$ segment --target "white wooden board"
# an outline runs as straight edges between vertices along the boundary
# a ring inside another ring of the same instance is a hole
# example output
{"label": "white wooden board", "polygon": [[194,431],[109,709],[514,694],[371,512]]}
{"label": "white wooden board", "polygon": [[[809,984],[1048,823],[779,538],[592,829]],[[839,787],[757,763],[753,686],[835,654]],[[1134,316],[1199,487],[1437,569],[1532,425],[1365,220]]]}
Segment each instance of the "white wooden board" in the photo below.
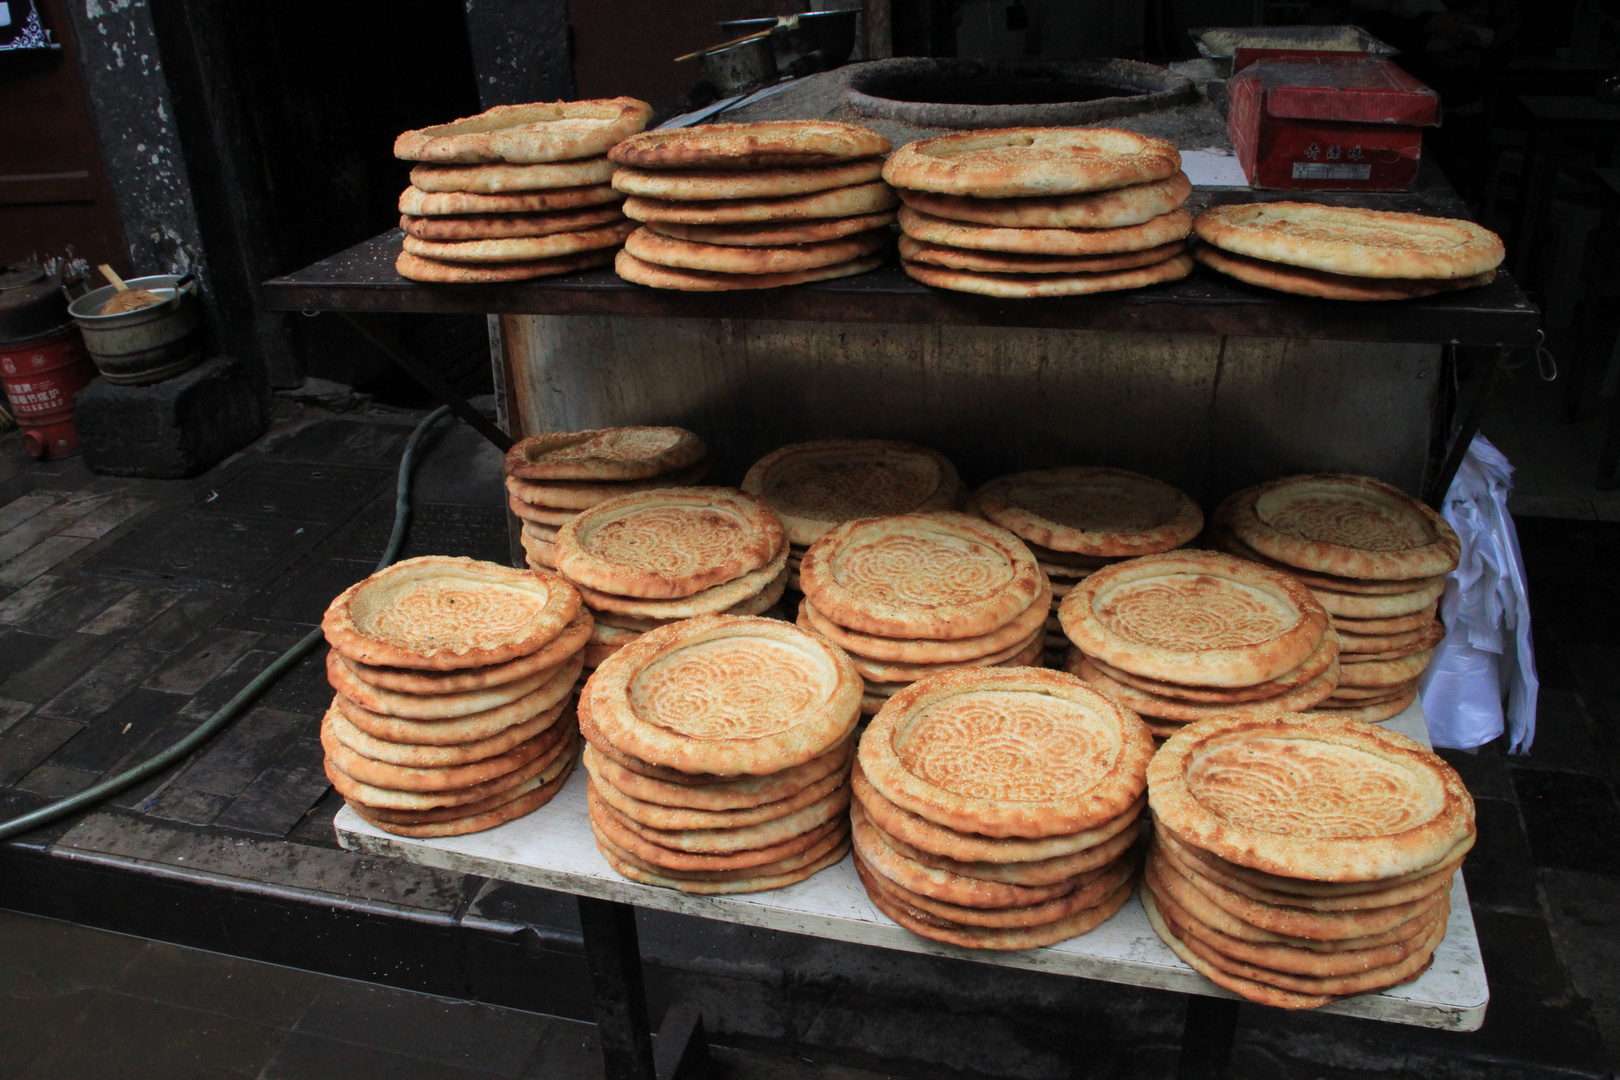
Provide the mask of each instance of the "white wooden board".
{"label": "white wooden board", "polygon": [[[615,873],[598,851],[586,816],[584,771],[577,768],[561,793],[540,811],[485,832],[454,838],[419,840],[385,834],[344,807],[335,820],[339,842],[347,848],[475,875],[718,920],[855,943],[1207,996],[1234,997],[1181,962],[1155,935],[1136,897],[1099,929],[1055,946],[1014,952],[963,949],[918,937],[891,921],[870,903],[849,858],[803,882],[780,890],[732,897],[695,896],[628,881]],[[1325,1007],[1322,1011],[1432,1028],[1470,1032],[1482,1025],[1489,994],[1464,883],[1459,873],[1454,886],[1449,929],[1430,969],[1417,981],[1382,993],[1355,996]],[[1416,704],[1386,726],[1428,743],[1421,707]]]}

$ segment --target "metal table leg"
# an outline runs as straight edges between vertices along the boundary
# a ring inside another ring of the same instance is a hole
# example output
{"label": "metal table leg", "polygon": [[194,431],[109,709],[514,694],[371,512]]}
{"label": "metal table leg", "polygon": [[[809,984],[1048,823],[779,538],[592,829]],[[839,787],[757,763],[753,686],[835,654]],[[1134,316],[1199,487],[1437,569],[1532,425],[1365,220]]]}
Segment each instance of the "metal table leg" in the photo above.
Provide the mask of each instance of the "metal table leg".
{"label": "metal table leg", "polygon": [[1177,1080],[1218,1080],[1223,1076],[1231,1055],[1240,1003],[1235,1000],[1188,994]]}
{"label": "metal table leg", "polygon": [[1446,456],[1437,474],[1433,477],[1425,494],[1425,502],[1435,509],[1439,509],[1471,443],[1481,424],[1485,410],[1514,350],[1500,347],[1490,367],[1484,375],[1481,384],[1463,412],[1461,423],[1449,446]]}
{"label": "metal table leg", "polygon": [[655,1045],[649,1026],[634,906],[581,896],[577,898],[586,955],[592,983],[594,1011],[602,1050],[605,1080],[701,1080],[709,1073],[708,1045],[700,1014],[688,1005],[673,1006],[663,1020]]}

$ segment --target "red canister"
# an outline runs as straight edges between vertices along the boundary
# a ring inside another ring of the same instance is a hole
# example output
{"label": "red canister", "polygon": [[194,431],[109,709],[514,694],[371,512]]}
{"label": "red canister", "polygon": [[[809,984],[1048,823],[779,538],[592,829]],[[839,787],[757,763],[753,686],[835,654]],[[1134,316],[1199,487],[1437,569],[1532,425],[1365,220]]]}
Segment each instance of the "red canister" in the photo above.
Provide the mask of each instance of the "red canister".
{"label": "red canister", "polygon": [[35,458],[58,458],[78,453],[78,439],[73,420],[75,396],[97,376],[77,327],[66,316],[66,300],[59,283],[39,268],[23,266],[0,269],[0,380],[29,454]]}

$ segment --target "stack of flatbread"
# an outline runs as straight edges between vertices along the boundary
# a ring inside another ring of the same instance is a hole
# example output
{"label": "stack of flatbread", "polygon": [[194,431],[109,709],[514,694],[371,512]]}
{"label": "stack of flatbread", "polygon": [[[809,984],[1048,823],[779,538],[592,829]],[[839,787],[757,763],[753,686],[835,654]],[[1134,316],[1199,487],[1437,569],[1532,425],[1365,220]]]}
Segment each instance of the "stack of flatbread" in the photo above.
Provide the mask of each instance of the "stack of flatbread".
{"label": "stack of flatbread", "polygon": [[1058,618],[1057,607],[1078,582],[1102,567],[1125,559],[1172,550],[1189,542],[1201,532],[1204,518],[1197,504],[1177,488],[1128,470],[1080,466],[1025,471],[993,480],[976,490],[967,508],[1019,536],[1033,552],[1051,584],[1053,597],[1044,640],[1046,665],[1061,668],[1070,645]]}
{"label": "stack of flatbread", "polygon": [[561,274],[607,263],[634,226],[622,214],[619,195],[609,183],[613,166],[604,155],[615,143],[643,129],[653,113],[648,104],[628,97],[599,100],[499,106],[479,115],[401,134],[395,142],[395,157],[417,162],[399,205],[405,238],[395,268],[404,277],[427,282],[500,282]]}
{"label": "stack of flatbread", "polygon": [[1140,720],[1071,676],[1038,668],[959,670],[926,679],[891,697],[861,737],[851,810],[857,870],[873,903],[889,917],[921,936],[971,948],[1020,949],[1049,945],[1088,932],[1109,918],[1130,896],[1137,860],[1138,827],[1154,742]]}
{"label": "stack of flatbread", "polygon": [[1433,752],[1396,733],[1359,723],[1318,718],[1218,719],[1192,725],[1165,744],[1148,766],[1149,799],[1156,828],[1141,899],[1158,936],[1185,962],[1216,983],[1251,1000],[1282,1008],[1315,1008],[1347,995],[1382,989],[1414,980],[1427,969],[1446,931],[1453,877],[1475,838],[1474,804],[1457,774]]}
{"label": "stack of flatbread", "polygon": [[825,636],[849,653],[866,684],[861,709],[873,715],[892,694],[919,680],[944,671],[1033,665],[1040,659],[1051,589],[1029,549],[1014,535],[979,518],[958,512],[934,512],[855,520],[827,531],[809,547],[801,562],[798,625]]}
{"label": "stack of flatbread", "polygon": [[1200,212],[1193,227],[1202,242],[1193,252],[1198,262],[1244,282],[1284,292],[1329,299],[1371,301],[1407,299],[1490,284],[1506,253],[1498,235],[1471,222],[1414,214],[1304,203],[1279,202],[1219,206]]}
{"label": "stack of flatbread", "polygon": [[931,286],[1005,298],[1066,296],[1136,288],[1186,277],[1194,267],[1186,243],[1193,215],[1182,207],[1192,191],[1174,144],[1120,130],[1020,128],[960,133],[907,144],[888,158],[883,175],[902,198],[900,255],[906,274]]}
{"label": "stack of flatbread", "polygon": [[873,439],[833,439],[787,445],[758,460],[745,475],[741,488],[766,499],[782,519],[790,545],[788,587],[799,591],[798,568],[803,555],[811,543],[837,525],[850,520],[923,511],[960,509],[966,491],[953,464],[940,453],[908,442]]}
{"label": "stack of flatbread", "polygon": [[882,158],[891,146],[880,134],[856,125],[830,121],[791,120],[740,124],[715,124],[645,132],[616,146],[609,157],[621,167],[612,176],[612,185],[627,196],[625,214],[645,224],[631,234],[615,264],[624,279],[658,288],[699,291],[770,288],[857,274],[880,266],[890,246],[896,196],[880,179]]}
{"label": "stack of flatbread", "polygon": [[848,849],[849,773],[862,683],[846,657],[827,641],[777,620],[708,615],[651,631],[601,664],[582,689],[579,710],[589,781],[589,816],[599,849],[613,868],[632,880],[693,893],[749,893],[789,885],[839,861]]}
{"label": "stack of flatbread", "polygon": [[326,670],[336,696],[320,727],[327,776],[357,814],[388,832],[421,837],[458,835],[482,830],[540,808],[561,788],[574,764],[578,740],[569,702],[582,668],[582,652],[593,626],[576,590],[555,575],[512,569],[464,558],[430,556],[400,562],[349,588],[331,603],[322,624],[330,645]]}
{"label": "stack of flatbread", "polygon": [[1236,493],[1217,508],[1215,536],[1228,551],[1295,576],[1330,614],[1339,640],[1341,672],[1335,692],[1316,706],[1322,713],[1378,723],[1396,716],[1415,700],[1417,684],[1445,633],[1436,613],[1447,575],[1458,567],[1461,541],[1441,515],[1393,486],[1368,477],[1338,474],[1314,474],[1281,479]]}
{"label": "stack of flatbread", "polygon": [[556,543],[557,570],[577,587],[597,620],[585,657],[586,668],[593,668],[643,634],[674,621],[712,614],[751,616],[766,613],[779,601],[787,583],[787,544],[779,517],[762,499],[735,489],[716,487],[658,488],[612,498],[583,511],[560,528]]}
{"label": "stack of flatbread", "polygon": [[1338,642],[1327,613],[1306,588],[1289,575],[1222,553],[1189,549],[1132,559],[1097,571],[1076,585],[1059,606],[1060,625],[1073,644],[1065,667],[1104,694],[1142,716],[1156,737],[1168,738],[1186,724],[1217,716],[1263,716],[1308,710],[1332,694],[1339,678]]}
{"label": "stack of flatbread", "polygon": [[706,445],[699,436],[682,428],[638,426],[556,433],[522,438],[507,452],[503,464],[509,509],[521,522],[521,540],[529,567],[547,569],[556,567],[556,538],[561,527],[586,509],[621,495],[658,488],[689,486],[700,482],[707,473]]}

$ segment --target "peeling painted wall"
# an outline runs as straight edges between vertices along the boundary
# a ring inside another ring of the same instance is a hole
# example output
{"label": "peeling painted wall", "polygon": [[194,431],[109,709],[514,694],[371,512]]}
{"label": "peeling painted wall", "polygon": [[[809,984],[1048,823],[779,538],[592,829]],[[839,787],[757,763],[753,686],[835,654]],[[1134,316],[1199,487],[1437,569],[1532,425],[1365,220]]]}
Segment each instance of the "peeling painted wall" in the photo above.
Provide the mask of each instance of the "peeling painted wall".
{"label": "peeling painted wall", "polygon": [[497,105],[573,98],[574,92],[568,21],[564,0],[465,0],[468,34],[477,73],[479,97],[483,109]]}
{"label": "peeling painted wall", "polygon": [[68,6],[80,52],[80,65],[97,131],[100,152],[130,248],[131,261],[138,271],[149,273],[197,271],[207,292],[207,274],[189,176],[179,141],[150,14],[145,0],[71,0]]}

